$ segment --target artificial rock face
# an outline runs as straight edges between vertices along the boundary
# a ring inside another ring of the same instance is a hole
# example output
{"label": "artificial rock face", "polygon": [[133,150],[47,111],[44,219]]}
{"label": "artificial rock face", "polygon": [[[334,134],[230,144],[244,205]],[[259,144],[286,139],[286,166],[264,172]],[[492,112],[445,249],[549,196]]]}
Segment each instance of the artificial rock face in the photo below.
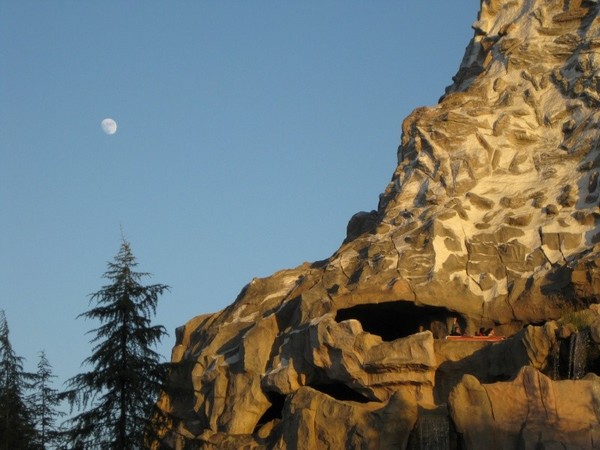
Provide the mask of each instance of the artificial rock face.
{"label": "artificial rock face", "polygon": [[[600,291],[599,250],[600,136],[600,6],[596,0],[483,0],[475,31],[454,81],[436,107],[416,109],[404,122],[397,167],[375,210],[352,217],[344,243],[332,257],[249,282],[232,305],[217,313],[195,317],[179,330],[172,360],[176,365],[168,389],[157,404],[171,419],[162,431],[162,449],[211,449],[418,448],[423,439],[440,439],[436,448],[482,448],[485,431],[517,430],[514,439],[489,440],[497,448],[550,448],[557,443],[579,448],[600,448],[597,437],[600,385],[595,381],[550,381],[552,361],[561,335],[556,322],[565,311],[594,303]],[[508,339],[499,343],[444,341],[453,318],[471,335],[480,328],[491,328]],[[503,410],[500,403],[518,392],[520,412],[531,406],[527,417],[490,413]],[[580,409],[567,407],[564,383],[585,383],[578,389]],[[552,403],[551,421],[540,420],[535,410],[548,396]],[[600,326],[593,325],[591,343],[600,340]],[[525,431],[549,438],[533,440]],[[592,324],[600,323],[594,308]],[[581,438],[581,426],[589,439]]]}

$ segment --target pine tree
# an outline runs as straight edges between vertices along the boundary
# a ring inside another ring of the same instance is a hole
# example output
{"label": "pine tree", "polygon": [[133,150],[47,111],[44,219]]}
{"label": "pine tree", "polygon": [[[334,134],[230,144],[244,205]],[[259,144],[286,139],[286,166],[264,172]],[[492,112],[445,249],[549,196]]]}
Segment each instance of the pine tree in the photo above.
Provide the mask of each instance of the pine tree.
{"label": "pine tree", "polygon": [[57,377],[52,373],[52,368],[48,360],[44,351],[41,351],[36,373],[31,387],[33,392],[30,398],[32,413],[37,432],[37,437],[36,448],[43,450],[57,446],[60,441],[60,435],[56,422],[58,418],[65,415],[65,413],[56,409],[61,403],[59,396],[59,390],[52,388],[52,380]]}
{"label": "pine tree", "polygon": [[16,355],[9,340],[9,329],[4,311],[0,310],[0,446],[1,450],[30,449],[35,449],[36,432],[33,425],[32,414],[26,398],[25,393],[31,386],[32,374],[24,371],[23,366],[23,358]]}
{"label": "pine tree", "polygon": [[119,251],[103,276],[111,282],[92,295],[89,301],[93,308],[77,317],[100,321],[100,326],[88,333],[96,334],[90,342],[93,344],[92,355],[84,360],[84,364],[92,367],[91,371],[76,375],[67,381],[68,390],[63,394],[73,407],[83,411],[69,421],[69,437],[72,445],[88,449],[103,449],[126,450],[143,448],[144,435],[148,422],[166,375],[166,364],[161,363],[160,356],[154,349],[166,332],[163,326],[151,326],[151,319],[155,314],[159,296],[170,287],[160,284],[143,286],[140,282],[150,274],[132,271],[138,265],[128,242],[124,238]]}

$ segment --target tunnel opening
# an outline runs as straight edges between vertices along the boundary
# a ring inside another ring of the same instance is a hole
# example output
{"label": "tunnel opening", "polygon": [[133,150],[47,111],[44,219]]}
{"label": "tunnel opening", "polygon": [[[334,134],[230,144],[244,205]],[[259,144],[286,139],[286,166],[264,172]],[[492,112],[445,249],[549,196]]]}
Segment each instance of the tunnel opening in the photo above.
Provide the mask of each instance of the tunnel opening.
{"label": "tunnel opening", "polygon": [[258,421],[254,429],[253,434],[257,433],[260,428],[264,425],[272,421],[277,419],[281,419],[286,397],[285,395],[274,392],[269,392],[265,394],[271,404],[268,408],[263,414]]}
{"label": "tunnel opening", "polygon": [[406,337],[417,332],[427,330],[431,331],[436,339],[441,339],[448,335],[448,327],[453,317],[457,317],[459,324],[463,327],[462,319],[456,314],[442,307],[424,306],[418,306],[409,301],[393,301],[376,304],[364,304],[338,310],[335,319],[338,322],[351,319],[359,320],[364,331],[379,336],[385,341],[392,341],[396,339]]}
{"label": "tunnel opening", "polygon": [[372,401],[371,399],[347,386],[346,384],[340,382],[336,383],[309,384],[308,386],[329,396],[337,400],[344,401],[348,401],[362,403],[367,403]]}

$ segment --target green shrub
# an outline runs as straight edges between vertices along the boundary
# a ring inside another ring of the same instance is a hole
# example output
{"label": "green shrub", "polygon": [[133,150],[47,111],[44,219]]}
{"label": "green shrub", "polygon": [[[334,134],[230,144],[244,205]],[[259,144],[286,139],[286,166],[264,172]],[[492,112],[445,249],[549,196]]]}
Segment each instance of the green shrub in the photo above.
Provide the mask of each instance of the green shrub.
{"label": "green shrub", "polygon": [[563,314],[561,318],[556,322],[561,326],[571,325],[579,331],[586,329],[590,329],[589,328],[597,315],[588,309],[582,310],[566,310]]}

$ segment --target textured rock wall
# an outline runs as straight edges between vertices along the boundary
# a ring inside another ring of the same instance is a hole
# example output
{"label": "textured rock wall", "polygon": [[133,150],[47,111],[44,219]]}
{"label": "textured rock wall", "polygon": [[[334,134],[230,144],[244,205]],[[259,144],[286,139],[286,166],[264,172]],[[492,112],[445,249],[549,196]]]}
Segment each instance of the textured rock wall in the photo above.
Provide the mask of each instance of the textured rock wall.
{"label": "textured rock wall", "polygon": [[[553,381],[548,378],[559,359],[560,341],[578,328],[553,321],[596,302],[600,286],[598,243],[600,147],[600,8],[596,1],[566,0],[484,0],[460,69],[437,106],[417,109],[404,121],[397,166],[374,211],[357,213],[350,221],[345,242],[330,258],[251,281],[226,310],[194,318],[179,330],[172,360],[176,368],[158,406],[172,417],[163,431],[162,448],[181,449],[274,448],[278,449],[351,448],[423,448],[421,427],[442,417],[449,425],[438,433],[442,448],[552,448],[557,442],[576,448],[599,448],[596,379],[578,381]],[[454,317],[470,335],[480,328],[491,328],[508,339],[495,343],[444,340]],[[597,322],[597,310],[590,310],[585,327]],[[592,326],[593,350],[600,335]],[[514,405],[506,403],[507,398],[519,399]],[[574,404],[568,393],[578,393]]]}
{"label": "textured rock wall", "polygon": [[531,367],[524,367],[515,379],[509,382],[500,382],[488,385],[482,384],[473,376],[465,375],[461,382],[452,393],[449,400],[453,420],[464,441],[467,448],[484,450],[509,449],[568,448],[591,449],[600,447],[600,384],[596,376],[577,381],[566,380],[554,382]]}

